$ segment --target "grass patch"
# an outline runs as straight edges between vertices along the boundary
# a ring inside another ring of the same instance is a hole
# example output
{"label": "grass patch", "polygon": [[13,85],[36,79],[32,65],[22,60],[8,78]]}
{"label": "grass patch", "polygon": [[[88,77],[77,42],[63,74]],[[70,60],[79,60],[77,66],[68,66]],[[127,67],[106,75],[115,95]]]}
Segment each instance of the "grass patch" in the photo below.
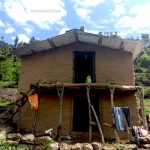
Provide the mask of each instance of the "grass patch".
{"label": "grass patch", "polygon": [[144,106],[150,106],[150,99],[146,99],[145,101],[144,99]]}
{"label": "grass patch", "polygon": [[8,88],[6,87],[11,88],[16,88],[17,87],[17,83],[14,81],[0,81],[0,88]]}
{"label": "grass patch", "polygon": [[145,101],[144,99],[144,104],[145,110],[144,110],[146,114],[150,113],[150,99],[146,99]]}
{"label": "grass patch", "polygon": [[4,106],[3,107],[7,106],[12,103],[12,102],[6,99],[2,98],[1,100],[0,98],[0,106]]}
{"label": "grass patch", "polygon": [[0,140],[0,150],[30,150],[26,147],[21,148],[13,146],[6,140]]}

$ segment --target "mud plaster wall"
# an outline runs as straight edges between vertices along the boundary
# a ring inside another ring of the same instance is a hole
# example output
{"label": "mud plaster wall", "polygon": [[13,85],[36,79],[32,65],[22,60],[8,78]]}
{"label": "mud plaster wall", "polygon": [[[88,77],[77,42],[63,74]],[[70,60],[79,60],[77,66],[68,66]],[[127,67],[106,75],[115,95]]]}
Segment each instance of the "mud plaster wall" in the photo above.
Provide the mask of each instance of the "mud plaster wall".
{"label": "mud plaster wall", "polygon": [[[39,113],[36,129],[36,132],[43,132],[48,129],[51,128],[53,128],[53,132],[56,133],[58,124],[59,106],[59,99],[57,96],[41,95],[40,96]],[[69,96],[64,96],[62,118],[62,128],[63,134],[69,134],[71,129],[71,105],[72,107],[71,100],[72,98]],[[30,132],[32,131],[32,127],[34,120],[34,111],[30,108],[30,104],[28,103],[27,103],[24,108],[22,114],[21,127],[27,131]]]}
{"label": "mud plaster wall", "polygon": [[116,84],[123,85],[134,85],[134,75],[133,70],[132,55],[131,53],[105,48],[99,48],[95,46],[88,44],[80,44],[76,45],[74,44],[69,46],[43,53],[30,56],[23,57],[22,59],[20,76],[18,92],[20,91],[24,92],[28,89],[30,84],[33,83],[37,82],[39,80],[53,82],[73,82],[73,51],[95,51],[96,53],[95,68],[96,82],[106,83],[108,79],[109,80],[113,80]]}
{"label": "mud plaster wall", "polygon": [[[131,126],[135,125],[139,125],[139,119],[138,110],[138,106],[136,98],[134,93],[115,93],[114,100],[114,105],[117,107],[129,107],[130,111],[130,116]],[[101,121],[102,123],[106,123],[112,125],[112,120],[111,105],[110,96],[109,96],[105,94],[100,96],[101,106]],[[108,127],[103,124],[103,129],[105,137],[110,138],[115,138],[113,128]],[[118,132],[121,137],[122,138],[123,138],[127,137],[127,133],[125,132],[120,131]]]}
{"label": "mud plaster wall", "polygon": [[[31,83],[35,83],[39,80],[51,82],[73,82],[73,51],[96,51],[95,70],[96,78],[96,82],[106,83],[106,80],[114,80],[116,84],[125,85],[134,85],[134,78],[132,61],[132,57],[131,53],[123,52],[124,51],[111,50],[107,48],[99,48],[95,46],[87,44],[74,44],[62,48],[43,53],[30,56],[23,57],[22,60],[21,72],[19,81],[18,96],[20,91],[25,92],[29,87]],[[50,98],[47,102],[47,98],[43,96],[41,99],[38,128],[39,131],[45,129],[52,127],[56,130],[58,118],[58,103],[58,99],[54,98]],[[26,130],[30,130],[33,122],[33,116],[34,114],[30,108],[29,104],[26,104],[23,109],[22,116],[22,127],[28,129]],[[71,98],[67,97],[64,104],[66,107],[63,118],[64,133],[68,133],[71,129],[71,119],[67,119],[71,117],[71,107],[70,102]],[[106,96],[106,101],[102,102],[102,110],[105,111],[105,108],[109,106],[110,99]],[[102,119],[107,118],[107,116],[103,116]],[[129,103],[134,107],[133,103]],[[110,111],[109,109],[106,111]],[[104,115],[106,114],[108,113],[104,113]],[[122,98],[121,101],[122,103]],[[106,134],[107,136],[107,131]]]}

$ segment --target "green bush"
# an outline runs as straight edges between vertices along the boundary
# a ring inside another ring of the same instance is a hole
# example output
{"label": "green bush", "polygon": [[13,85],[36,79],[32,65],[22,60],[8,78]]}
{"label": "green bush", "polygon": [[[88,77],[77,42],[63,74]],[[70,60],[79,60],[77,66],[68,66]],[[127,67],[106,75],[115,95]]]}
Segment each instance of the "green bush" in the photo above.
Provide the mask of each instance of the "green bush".
{"label": "green bush", "polygon": [[22,148],[18,148],[14,146],[11,145],[8,141],[4,140],[0,140],[0,150],[30,150],[26,147]]}
{"label": "green bush", "polygon": [[145,87],[144,90],[144,98],[146,99],[150,99],[150,87]]}

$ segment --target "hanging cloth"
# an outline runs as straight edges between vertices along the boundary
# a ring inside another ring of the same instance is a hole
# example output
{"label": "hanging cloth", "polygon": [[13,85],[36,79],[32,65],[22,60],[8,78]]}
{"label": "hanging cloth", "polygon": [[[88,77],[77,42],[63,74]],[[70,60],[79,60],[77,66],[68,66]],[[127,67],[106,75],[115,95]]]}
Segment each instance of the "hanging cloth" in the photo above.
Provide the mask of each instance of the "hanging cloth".
{"label": "hanging cloth", "polygon": [[121,107],[113,107],[112,112],[113,118],[114,116],[115,124],[115,128],[118,130],[125,130],[125,125],[123,116],[123,112]]}
{"label": "hanging cloth", "polygon": [[38,94],[34,93],[36,94],[33,94],[28,96],[28,100],[31,106],[31,109],[36,110],[38,109]]}
{"label": "hanging cloth", "polygon": [[112,112],[112,114],[114,118],[115,122],[115,126],[117,130],[125,130],[125,126],[126,126],[125,122],[127,122],[127,126],[130,127],[130,112],[129,107],[113,107]]}

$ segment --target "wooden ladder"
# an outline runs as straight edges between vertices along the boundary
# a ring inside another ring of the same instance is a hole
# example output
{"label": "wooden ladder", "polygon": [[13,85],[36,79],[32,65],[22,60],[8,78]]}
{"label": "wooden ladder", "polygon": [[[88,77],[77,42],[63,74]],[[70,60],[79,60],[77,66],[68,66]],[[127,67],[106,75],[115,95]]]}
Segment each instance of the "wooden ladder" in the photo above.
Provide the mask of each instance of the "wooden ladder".
{"label": "wooden ladder", "polygon": [[[22,97],[17,100],[15,101],[17,102],[12,103],[7,109],[7,110],[3,112],[0,116],[0,118],[4,121],[1,121],[2,124],[7,122],[13,118],[18,112],[22,112],[21,111],[21,110],[23,106],[24,106],[27,101],[27,94],[33,90],[31,89],[30,89],[25,93],[21,93],[22,95]],[[21,113],[20,113],[19,114],[19,121],[21,117]]]}
{"label": "wooden ladder", "polygon": [[[91,87],[90,86],[86,86],[87,94],[88,105],[89,115],[89,142],[91,142],[92,138],[92,125],[97,125],[101,136],[102,142],[103,143],[105,143],[104,137],[100,123],[95,110],[91,103],[90,96],[90,91]],[[92,111],[96,120],[96,124],[95,122],[92,122]]]}

